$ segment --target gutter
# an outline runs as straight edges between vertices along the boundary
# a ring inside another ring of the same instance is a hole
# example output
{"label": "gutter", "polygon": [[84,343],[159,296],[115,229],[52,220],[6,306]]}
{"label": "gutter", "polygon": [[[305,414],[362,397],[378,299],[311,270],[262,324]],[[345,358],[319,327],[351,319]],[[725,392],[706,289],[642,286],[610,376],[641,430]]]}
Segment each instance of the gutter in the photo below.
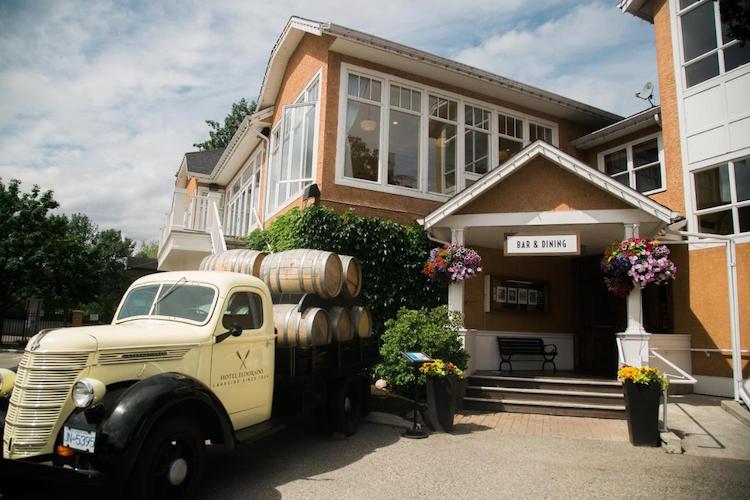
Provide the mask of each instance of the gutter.
{"label": "gutter", "polygon": [[576,139],[570,142],[573,147],[584,150],[600,145],[628,134],[636,132],[654,124],[661,127],[660,105],[649,109],[625,119],[619,122],[593,132],[589,134]]}

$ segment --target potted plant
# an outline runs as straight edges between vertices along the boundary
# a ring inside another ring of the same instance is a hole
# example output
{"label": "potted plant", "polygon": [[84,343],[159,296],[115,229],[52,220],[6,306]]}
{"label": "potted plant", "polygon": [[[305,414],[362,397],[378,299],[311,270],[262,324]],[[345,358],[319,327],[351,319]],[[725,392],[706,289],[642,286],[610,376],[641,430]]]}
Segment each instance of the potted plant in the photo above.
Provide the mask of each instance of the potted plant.
{"label": "potted plant", "polygon": [[652,240],[636,237],[614,244],[605,251],[601,263],[601,268],[605,276],[604,280],[608,289],[613,294],[624,298],[636,286],[642,289],[651,284],[657,285],[670,283],[675,278],[677,270],[675,265],[668,257],[670,252],[666,245],[660,245],[658,240]]}
{"label": "potted plant", "polygon": [[666,377],[657,369],[644,366],[636,367],[623,365],[618,372],[618,380],[622,381],[625,400],[630,442],[636,446],[649,446],[658,447],[660,443],[658,420],[659,403],[662,392],[667,389],[669,383]]}
{"label": "potted plant", "polygon": [[463,371],[454,364],[440,359],[435,359],[431,362],[421,364],[420,371],[426,378],[427,409],[425,416],[428,424],[433,430],[441,432],[452,432],[456,408],[456,401],[458,380],[463,375]]}
{"label": "potted plant", "polygon": [[429,257],[423,268],[423,273],[434,281],[453,282],[462,281],[476,276],[481,270],[481,258],[475,250],[456,244],[446,244],[441,247],[437,247],[431,250]]}

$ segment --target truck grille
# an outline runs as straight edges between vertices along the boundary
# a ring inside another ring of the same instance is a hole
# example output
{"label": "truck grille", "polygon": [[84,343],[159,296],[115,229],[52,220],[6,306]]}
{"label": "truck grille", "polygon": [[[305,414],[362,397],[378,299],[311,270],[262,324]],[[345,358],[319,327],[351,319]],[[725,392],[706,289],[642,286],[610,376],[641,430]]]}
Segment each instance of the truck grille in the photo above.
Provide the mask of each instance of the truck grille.
{"label": "truck grille", "polygon": [[3,439],[3,455],[7,458],[21,458],[52,451],[47,448],[52,433],[56,431],[60,413],[69,397],[72,386],[87,364],[89,353],[36,353],[25,351],[22,357],[17,371],[16,380],[9,404]]}

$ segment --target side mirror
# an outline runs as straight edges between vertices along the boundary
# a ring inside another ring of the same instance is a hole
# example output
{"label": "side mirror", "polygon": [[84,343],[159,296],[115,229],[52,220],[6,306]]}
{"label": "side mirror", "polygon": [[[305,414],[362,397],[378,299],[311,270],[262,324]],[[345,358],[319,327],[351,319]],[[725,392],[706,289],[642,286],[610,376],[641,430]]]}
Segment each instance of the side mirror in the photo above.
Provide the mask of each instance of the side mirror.
{"label": "side mirror", "polygon": [[242,329],[240,325],[236,324],[230,326],[228,331],[223,333],[216,336],[216,344],[220,343],[227,339],[229,336],[238,337],[242,335]]}

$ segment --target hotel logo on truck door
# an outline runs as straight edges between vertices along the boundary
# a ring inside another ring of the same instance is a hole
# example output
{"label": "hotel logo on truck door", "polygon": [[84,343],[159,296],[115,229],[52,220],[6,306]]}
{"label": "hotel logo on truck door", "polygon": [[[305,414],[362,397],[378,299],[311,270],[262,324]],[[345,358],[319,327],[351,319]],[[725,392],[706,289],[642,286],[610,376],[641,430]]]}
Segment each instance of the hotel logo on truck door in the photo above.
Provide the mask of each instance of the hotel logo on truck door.
{"label": "hotel logo on truck door", "polygon": [[239,366],[237,370],[219,375],[219,380],[214,383],[213,387],[223,387],[250,382],[254,382],[264,380],[269,378],[269,374],[265,373],[263,368],[251,369],[247,366],[247,361],[250,354],[250,350],[246,350],[243,354],[240,350],[234,351],[239,361]]}
{"label": "hotel logo on truck door", "polygon": [[516,235],[508,236],[505,242],[505,255],[531,256],[554,255],[580,255],[580,243],[578,234],[551,234],[549,235]]}

